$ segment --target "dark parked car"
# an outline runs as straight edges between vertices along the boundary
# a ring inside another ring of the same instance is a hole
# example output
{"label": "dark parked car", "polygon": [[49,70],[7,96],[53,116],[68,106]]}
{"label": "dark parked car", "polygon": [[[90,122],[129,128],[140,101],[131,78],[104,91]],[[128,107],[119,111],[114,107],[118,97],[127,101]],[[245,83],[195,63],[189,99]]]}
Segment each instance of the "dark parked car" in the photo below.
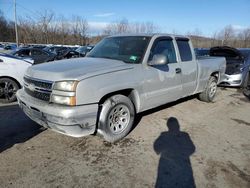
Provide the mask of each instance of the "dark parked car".
{"label": "dark parked car", "polygon": [[2,44],[0,44],[0,49],[4,49],[4,45]]}
{"label": "dark parked car", "polygon": [[92,50],[94,46],[89,46],[91,45],[87,46],[82,46],[76,49],[76,52],[78,52],[84,56],[86,56],[86,54]]}
{"label": "dark parked car", "polygon": [[16,44],[8,44],[10,45],[6,45],[4,48],[4,50],[14,50],[18,47],[17,46]]}
{"label": "dark parked car", "polygon": [[74,50],[70,49],[68,51],[63,54],[62,54],[61,58],[64,59],[75,58],[79,57],[83,57],[86,56]]}
{"label": "dark parked car", "polygon": [[64,54],[68,52],[69,48],[70,47],[58,46],[51,46],[49,47],[45,47],[43,50],[56,54],[56,58],[57,60],[62,59],[63,59],[63,56],[66,55]]}
{"label": "dark parked car", "polygon": [[30,58],[34,60],[34,64],[37,64],[45,62],[52,61],[55,59],[56,55],[50,52],[47,52],[47,51],[35,48],[21,48],[23,49],[19,49],[19,50],[14,52],[13,55],[18,56],[24,58]]}
{"label": "dark parked car", "polygon": [[79,48],[80,47],[70,47],[70,49],[75,51],[75,50]]}
{"label": "dark parked car", "polygon": [[32,48],[42,49],[46,47],[47,46],[41,45],[35,45],[31,47],[34,47]]}
{"label": "dark parked car", "polygon": [[250,65],[250,49],[238,49],[226,46],[218,46],[210,49],[209,54],[210,56],[214,56],[225,57],[227,62],[226,67],[225,77],[220,85],[227,86],[243,87],[246,83],[249,75]]}

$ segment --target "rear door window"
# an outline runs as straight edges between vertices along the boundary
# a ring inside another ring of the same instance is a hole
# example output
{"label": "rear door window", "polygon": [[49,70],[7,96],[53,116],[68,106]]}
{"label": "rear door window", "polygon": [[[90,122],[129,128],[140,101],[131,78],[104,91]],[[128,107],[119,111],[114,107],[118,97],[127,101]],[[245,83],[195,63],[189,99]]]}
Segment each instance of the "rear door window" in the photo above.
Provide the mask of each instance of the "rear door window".
{"label": "rear door window", "polygon": [[192,54],[191,49],[189,44],[189,40],[187,39],[177,39],[177,44],[179,51],[181,59],[181,61],[191,61],[192,59]]}

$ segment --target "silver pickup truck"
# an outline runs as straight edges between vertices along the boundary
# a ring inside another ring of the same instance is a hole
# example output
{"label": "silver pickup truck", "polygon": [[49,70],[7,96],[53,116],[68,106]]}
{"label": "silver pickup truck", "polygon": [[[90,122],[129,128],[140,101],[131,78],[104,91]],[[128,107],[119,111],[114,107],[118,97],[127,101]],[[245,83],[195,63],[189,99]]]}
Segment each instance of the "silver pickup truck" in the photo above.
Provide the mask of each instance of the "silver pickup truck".
{"label": "silver pickup truck", "polygon": [[123,35],[107,37],[97,44],[91,52],[84,58],[57,61],[33,66],[27,69],[24,79],[24,87],[16,93],[20,107],[34,121],[43,126],[63,134],[75,137],[80,137],[95,133],[100,133],[108,142],[114,142],[124,137],[128,134],[132,127],[134,120],[136,114],[141,112],[190,95],[199,94],[199,98],[203,101],[210,102],[214,99],[218,85],[224,76],[226,64],[225,59],[221,57],[217,58],[206,58],[197,60],[191,42],[188,38],[181,36],[158,34],[152,35]]}

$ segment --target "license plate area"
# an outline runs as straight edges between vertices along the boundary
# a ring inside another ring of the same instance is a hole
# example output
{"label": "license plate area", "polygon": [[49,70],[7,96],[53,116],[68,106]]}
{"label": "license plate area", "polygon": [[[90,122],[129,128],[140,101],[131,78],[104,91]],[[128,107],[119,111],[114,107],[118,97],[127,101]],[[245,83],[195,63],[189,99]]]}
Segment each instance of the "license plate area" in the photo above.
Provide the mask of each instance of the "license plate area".
{"label": "license plate area", "polygon": [[37,109],[32,107],[28,107],[25,103],[21,102],[20,105],[23,110],[25,113],[26,114],[30,117],[38,119],[42,119],[42,112],[41,112]]}

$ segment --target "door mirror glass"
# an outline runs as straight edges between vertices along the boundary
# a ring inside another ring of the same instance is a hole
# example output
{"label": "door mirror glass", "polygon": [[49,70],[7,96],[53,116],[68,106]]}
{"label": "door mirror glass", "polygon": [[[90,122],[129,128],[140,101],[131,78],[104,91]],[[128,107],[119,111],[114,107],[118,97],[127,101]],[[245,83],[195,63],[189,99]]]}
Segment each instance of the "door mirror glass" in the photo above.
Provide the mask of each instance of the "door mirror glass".
{"label": "door mirror glass", "polygon": [[161,54],[155,54],[152,59],[148,64],[152,66],[155,65],[164,65],[168,63],[168,60],[166,56]]}

